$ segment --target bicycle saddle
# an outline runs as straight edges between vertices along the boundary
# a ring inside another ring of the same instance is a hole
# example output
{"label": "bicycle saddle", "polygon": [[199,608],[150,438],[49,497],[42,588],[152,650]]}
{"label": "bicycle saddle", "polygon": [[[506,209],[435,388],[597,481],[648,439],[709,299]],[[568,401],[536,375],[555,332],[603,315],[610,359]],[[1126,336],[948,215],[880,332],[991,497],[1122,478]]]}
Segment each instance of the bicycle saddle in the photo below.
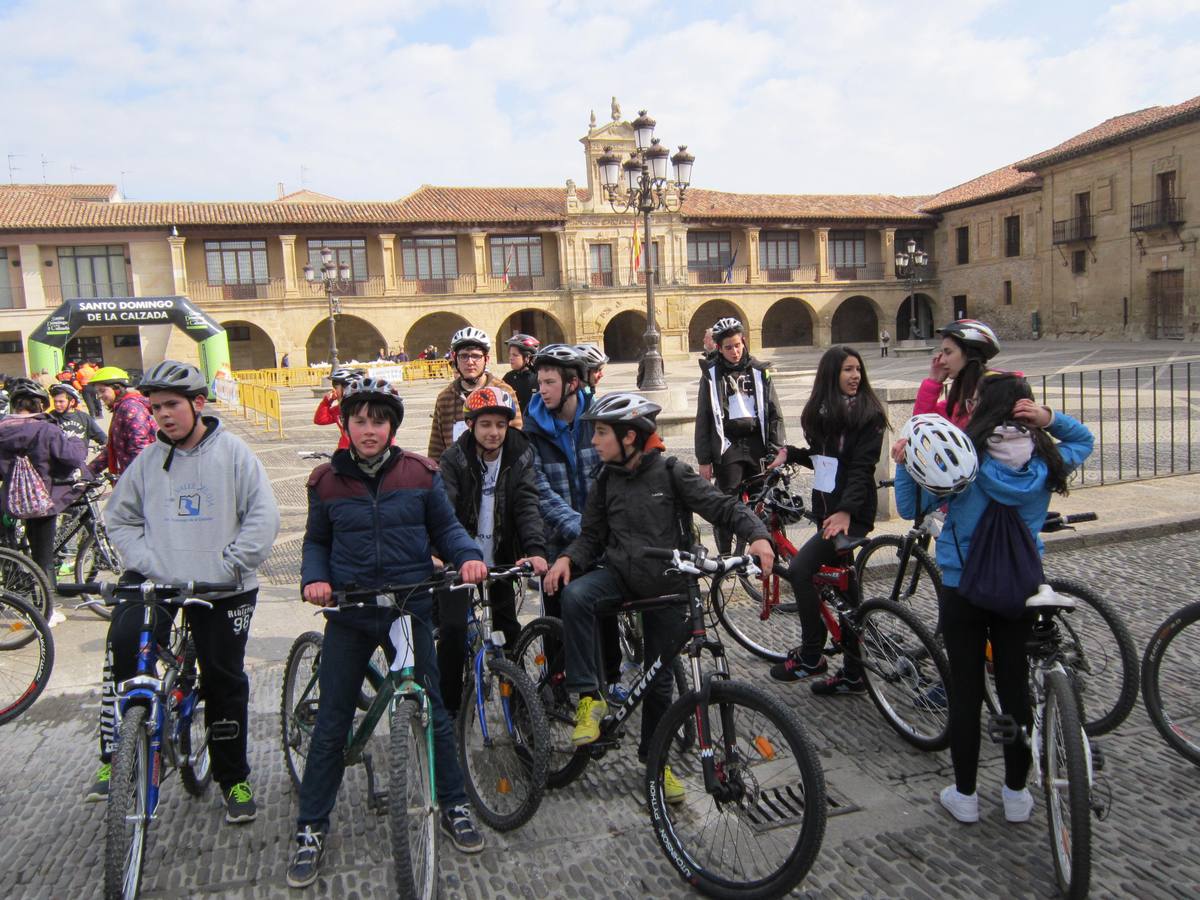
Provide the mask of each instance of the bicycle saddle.
{"label": "bicycle saddle", "polygon": [[838,534],[834,540],[834,546],[837,553],[842,554],[851,553],[869,542],[869,538],[863,537],[854,538],[845,534]]}
{"label": "bicycle saddle", "polygon": [[1078,603],[1074,598],[1056,593],[1049,584],[1041,584],[1038,589],[1037,593],[1027,599],[1025,605],[1027,609],[1047,608],[1068,609],[1074,609]]}

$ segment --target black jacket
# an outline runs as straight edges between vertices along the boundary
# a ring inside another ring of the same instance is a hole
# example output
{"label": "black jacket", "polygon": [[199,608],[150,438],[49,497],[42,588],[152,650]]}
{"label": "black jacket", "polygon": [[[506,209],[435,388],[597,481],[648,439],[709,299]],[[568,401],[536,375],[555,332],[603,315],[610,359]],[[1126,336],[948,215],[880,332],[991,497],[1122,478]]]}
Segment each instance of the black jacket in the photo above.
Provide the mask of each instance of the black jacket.
{"label": "black jacket", "polygon": [[686,588],[682,576],[666,574],[667,562],[646,558],[641,552],[647,547],[680,548],[680,514],[697,513],[713,524],[730,530],[749,541],[770,538],[765,528],[748,507],[720,491],[680,461],[670,467],[660,451],[648,451],[634,471],[618,465],[606,465],[589,496],[583,514],[581,534],[563,552],[579,570],[588,570],[604,556],[608,567],[619,576],[629,597],[644,598],[679,592]]}
{"label": "black jacket", "polygon": [[[701,372],[695,428],[695,452],[699,464],[718,464],[726,450],[722,445],[722,435],[718,428],[712,400],[714,378],[722,428],[727,414],[727,397],[722,376],[725,371],[724,359],[718,355],[700,359],[699,365]],[[751,358],[747,368],[761,372],[762,391],[756,390],[755,400],[757,409],[765,411],[765,433],[761,434],[766,454],[771,455],[786,443],[785,430],[774,385],[770,377],[770,364]],[[737,443],[739,439],[726,437],[732,443]]]}
{"label": "black jacket", "polygon": [[[494,560],[498,563],[510,563],[523,556],[545,556],[547,552],[533,465],[533,450],[524,434],[510,427],[503,444],[495,497]],[[443,454],[439,463],[446,493],[459,521],[473,537],[477,534],[484,465],[477,452],[474,434],[468,429]]]}
{"label": "black jacket", "polygon": [[836,512],[845,511],[851,515],[850,535],[862,536],[873,530],[878,506],[875,472],[882,449],[885,427],[884,421],[880,419],[847,433],[839,446],[831,441],[831,446],[802,449],[791,446],[787,448],[787,461],[812,468],[811,454],[836,457],[838,462],[834,491],[830,492],[813,491],[811,507],[813,512],[823,519]]}
{"label": "black jacket", "polygon": [[504,375],[503,379],[515,392],[522,415],[526,412],[530,400],[538,385],[537,374],[529,365],[519,371],[511,370]]}

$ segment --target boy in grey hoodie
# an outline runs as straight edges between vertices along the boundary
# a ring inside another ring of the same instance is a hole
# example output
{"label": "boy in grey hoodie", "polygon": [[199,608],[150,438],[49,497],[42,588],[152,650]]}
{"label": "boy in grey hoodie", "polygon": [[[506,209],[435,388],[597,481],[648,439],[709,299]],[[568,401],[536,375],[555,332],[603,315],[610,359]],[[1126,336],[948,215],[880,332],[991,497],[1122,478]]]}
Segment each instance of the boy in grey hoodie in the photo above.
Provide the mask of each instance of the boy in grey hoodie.
{"label": "boy in grey hoodie", "polygon": [[[221,786],[226,806],[226,822],[252,822],[256,813],[246,753],[249,685],[244,669],[244,653],[257,594],[256,568],[268,557],[279,528],[279,514],[265,469],[244,441],[224,429],[216,417],[202,415],[207,393],[206,379],[195,366],[168,360],[151,369],[138,387],[148,399],[159,430],[156,442],[146,447],[123,474],[103,515],[110,536],[126,567],[125,579],[171,582],[189,581],[240,582],[240,591],[206,596],[214,608],[190,607],[186,611],[196,649],[205,704],[205,724],[212,732],[210,752],[213,776]],[[142,619],[140,609],[117,607],[110,625],[102,711],[101,766],[87,800],[106,797],[113,744],[114,699],[112,685],[135,674],[138,636]],[[160,641],[166,643],[170,621],[160,616]]]}

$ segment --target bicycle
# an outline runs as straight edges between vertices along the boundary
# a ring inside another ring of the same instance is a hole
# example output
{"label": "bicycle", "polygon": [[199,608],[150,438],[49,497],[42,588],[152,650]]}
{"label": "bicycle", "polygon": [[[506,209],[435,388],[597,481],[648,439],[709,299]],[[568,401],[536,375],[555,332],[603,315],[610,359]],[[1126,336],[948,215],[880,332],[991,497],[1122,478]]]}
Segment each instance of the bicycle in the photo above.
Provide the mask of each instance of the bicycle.
{"label": "bicycle", "polygon": [[54,661],[54,645],[50,629],[45,619],[37,609],[22,596],[3,589],[0,593],[0,724],[4,724],[17,718],[31,706],[44,690],[49,681]]}
{"label": "bicycle", "polygon": [[1077,602],[1044,589],[1026,601],[1026,607],[1036,614],[1027,646],[1029,657],[1029,690],[1033,705],[1032,724],[1026,729],[1010,715],[993,714],[989,719],[988,734],[995,743],[1025,742],[1032,753],[1032,782],[1043,787],[1054,866],[1059,889],[1068,898],[1086,897],[1090,881],[1091,815],[1102,821],[1108,813],[1108,799],[1099,797],[1095,775],[1100,763],[1093,764],[1093,751],[1083,724],[1082,708],[1072,662],[1075,654],[1073,639],[1064,641],[1059,613],[1073,609]]}
{"label": "bicycle", "polygon": [[[401,612],[389,631],[395,653],[385,673],[368,662],[367,677],[376,690],[365,712],[349,732],[344,751],[345,765],[363,764],[367,773],[368,809],[389,815],[394,866],[398,895],[408,898],[432,898],[437,893],[437,846],[439,809],[436,794],[433,708],[424,689],[416,679],[411,617],[403,607],[416,592],[449,584],[455,573],[448,570],[416,584],[386,586],[378,589],[333,591],[335,606],[318,609],[316,614],[331,615],[348,608],[393,606]],[[297,637],[287,656],[281,700],[281,735],[286,762],[294,787],[299,788],[320,702],[319,667],[323,635],[309,631]],[[381,718],[390,713],[389,789],[376,791],[374,765],[367,747]]]}
{"label": "bicycle", "polygon": [[202,797],[212,780],[208,744],[214,730],[222,737],[226,729],[206,727],[195,650],[186,616],[173,629],[165,647],[157,642],[155,617],[160,607],[173,619],[177,609],[198,606],[210,610],[213,604],[195,595],[238,591],[240,584],[194,582],[160,583],[146,581],[139,584],[123,585],[99,582],[59,584],[59,594],[90,596],[85,604],[102,602],[110,606],[131,604],[143,607],[136,674],[116,685],[119,724],[107,805],[104,862],[105,898],[136,898],[141,886],[149,828],[158,807],[162,782],[176,770],[186,791],[194,797]]}
{"label": "bicycle", "polygon": [[1156,629],[1147,646],[1142,662],[1143,700],[1151,721],[1168,745],[1185,759],[1200,767],[1200,739],[1195,736],[1197,717],[1194,690],[1197,666],[1200,661],[1200,628],[1193,627],[1200,619],[1200,601],[1183,607],[1172,614]]}
{"label": "bicycle", "polygon": [[[639,612],[687,605],[691,628],[681,629],[677,642],[645,667],[626,699],[601,721],[598,741],[574,750],[567,781],[579,776],[588,762],[620,747],[626,720],[637,708],[651,681],[672,658],[685,651],[690,663],[690,691],[670,705],[654,733],[647,756],[645,782],[647,805],[658,842],[680,877],[705,894],[720,897],[782,896],[800,883],[812,865],[823,839],[826,811],[824,775],[816,752],[797,716],[772,696],[752,685],[731,679],[723,645],[716,636],[707,634],[704,595],[698,584],[701,576],[735,573],[755,566],[750,556],[709,559],[703,546],[689,551],[648,548],[645,555],[672,561],[672,568],[687,578],[688,594],[625,601],[613,612]],[[533,676],[544,703],[554,709],[565,700],[562,676],[541,643],[542,635],[525,629],[514,655]],[[665,798],[664,771],[669,767],[676,776],[699,786],[698,797],[688,797],[673,808]],[[696,723],[696,740],[684,750],[678,737],[688,719]],[[551,715],[552,729],[569,730],[574,724]],[[705,653],[713,658],[714,671],[701,670]],[[538,641],[526,640],[527,632],[538,636]]]}

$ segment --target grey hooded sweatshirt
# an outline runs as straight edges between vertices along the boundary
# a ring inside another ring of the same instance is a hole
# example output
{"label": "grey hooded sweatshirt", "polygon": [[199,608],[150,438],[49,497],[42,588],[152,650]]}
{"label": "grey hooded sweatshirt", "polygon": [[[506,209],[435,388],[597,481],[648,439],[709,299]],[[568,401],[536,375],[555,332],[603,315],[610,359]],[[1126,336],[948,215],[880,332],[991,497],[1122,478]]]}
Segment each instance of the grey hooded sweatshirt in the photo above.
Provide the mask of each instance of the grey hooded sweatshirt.
{"label": "grey hooded sweatshirt", "polygon": [[172,446],[161,433],[155,442],[145,447],[121,476],[103,515],[109,534],[127,570],[135,570],[157,582],[200,581],[216,582],[241,580],[243,592],[257,587],[256,568],[267,559],[280,526],[278,509],[265,469],[249,447],[239,438],[225,430],[215,417],[203,416],[207,431],[199,444],[188,450]]}

